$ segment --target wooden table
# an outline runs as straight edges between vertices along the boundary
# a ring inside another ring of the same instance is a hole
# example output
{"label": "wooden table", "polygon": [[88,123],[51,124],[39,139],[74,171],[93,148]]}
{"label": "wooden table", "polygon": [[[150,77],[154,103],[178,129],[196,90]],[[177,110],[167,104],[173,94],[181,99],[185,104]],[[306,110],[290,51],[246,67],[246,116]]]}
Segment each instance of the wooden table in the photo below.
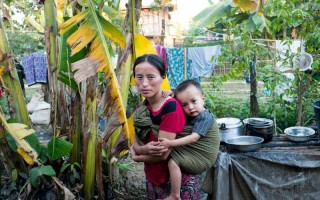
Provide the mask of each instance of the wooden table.
{"label": "wooden table", "polygon": [[263,144],[261,149],[255,152],[242,153],[240,152],[230,152],[226,146],[222,143],[217,161],[214,167],[208,172],[203,185],[203,189],[209,194],[208,199],[226,200],[233,199],[239,200],[262,199],[272,200],[273,199],[281,200],[286,199],[302,199],[306,200],[311,199],[320,199],[320,140],[315,138],[308,142],[300,143],[295,143],[282,136],[276,137],[268,143]]}

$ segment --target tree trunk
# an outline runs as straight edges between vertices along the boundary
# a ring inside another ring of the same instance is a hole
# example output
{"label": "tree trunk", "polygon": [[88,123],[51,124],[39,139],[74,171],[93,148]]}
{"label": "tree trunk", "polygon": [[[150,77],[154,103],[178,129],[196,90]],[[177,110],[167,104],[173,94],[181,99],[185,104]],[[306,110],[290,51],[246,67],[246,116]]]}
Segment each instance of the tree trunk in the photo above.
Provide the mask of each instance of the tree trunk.
{"label": "tree trunk", "polygon": [[302,80],[298,74],[297,78],[298,76],[297,80],[298,88],[297,87],[298,105],[298,111],[297,122],[297,126],[302,126],[304,122],[303,111],[303,97],[306,90],[309,86],[311,83],[312,78],[316,71],[312,71],[312,73],[310,74],[304,74],[300,75],[303,77]]}
{"label": "tree trunk", "polygon": [[259,115],[259,105],[257,99],[257,88],[256,71],[256,56],[255,54],[252,61],[250,61],[250,79],[251,85],[250,83],[251,88],[250,97],[250,116],[253,117],[258,117]]}
{"label": "tree trunk", "polygon": [[13,55],[9,45],[8,41],[3,25],[2,19],[0,16],[0,65],[4,67],[2,77],[4,81],[4,87],[8,103],[9,111],[11,118],[15,119],[19,122],[24,124],[30,127],[30,122],[24,98],[23,92],[20,85],[16,69],[13,60]]}
{"label": "tree trunk", "polygon": [[73,146],[72,150],[70,154],[70,163],[81,163],[81,159],[80,155],[81,149],[81,132],[82,134],[81,127],[82,122],[81,101],[80,94],[78,93],[79,92],[75,93],[71,92],[73,93],[71,98],[70,109],[71,107],[70,116],[71,120],[70,125],[70,141],[72,142]]}
{"label": "tree trunk", "polygon": [[[127,42],[124,50],[119,52],[119,56],[118,65],[120,68],[119,73],[117,77],[120,85],[121,95],[123,100],[123,104],[126,109],[127,105],[128,97],[130,86],[130,80],[133,64],[135,59],[134,42],[134,35],[136,30],[136,26],[140,18],[141,7],[142,5],[142,0],[129,0],[127,8],[127,12],[124,24],[125,28],[126,38]],[[111,141],[114,138],[118,138],[121,132],[121,125],[112,135]],[[109,143],[108,149],[108,153],[110,153],[114,145]],[[132,12],[133,9],[137,12]]]}
{"label": "tree trunk", "polygon": [[53,126],[53,131],[55,134],[56,130],[57,120],[57,116],[59,116],[59,112],[57,108],[58,100],[57,94],[58,95],[59,95],[58,91],[57,76],[57,48],[56,41],[57,31],[56,16],[55,5],[54,0],[45,0],[44,6],[45,10],[45,42],[47,55],[48,69],[48,84],[49,90],[48,103],[50,103],[51,107],[51,116],[50,114],[51,123]]}
{"label": "tree trunk", "polygon": [[85,158],[84,172],[84,185],[85,199],[91,199],[93,198],[95,182],[96,159],[97,137],[97,82],[96,77],[92,76],[87,80],[87,84],[85,104],[86,109],[85,113],[86,119],[84,119],[84,122],[86,129],[84,129],[84,132],[86,139],[83,145],[85,145],[82,152]]}

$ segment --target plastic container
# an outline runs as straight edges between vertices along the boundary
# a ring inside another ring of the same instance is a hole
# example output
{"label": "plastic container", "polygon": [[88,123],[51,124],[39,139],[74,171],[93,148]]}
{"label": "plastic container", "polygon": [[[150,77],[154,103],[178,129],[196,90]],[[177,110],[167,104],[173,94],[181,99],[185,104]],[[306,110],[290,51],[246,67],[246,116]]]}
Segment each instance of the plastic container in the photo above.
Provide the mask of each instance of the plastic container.
{"label": "plastic container", "polygon": [[319,138],[320,136],[320,99],[318,99],[314,101],[312,105],[313,105],[314,109],[315,115],[317,126],[317,133]]}

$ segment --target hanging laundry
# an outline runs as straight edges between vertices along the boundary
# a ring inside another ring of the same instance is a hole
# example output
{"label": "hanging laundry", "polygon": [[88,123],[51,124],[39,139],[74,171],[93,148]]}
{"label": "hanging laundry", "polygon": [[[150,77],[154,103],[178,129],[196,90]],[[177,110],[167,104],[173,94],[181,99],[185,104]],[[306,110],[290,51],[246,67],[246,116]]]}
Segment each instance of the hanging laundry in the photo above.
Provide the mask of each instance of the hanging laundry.
{"label": "hanging laundry", "polygon": [[47,59],[46,54],[38,52],[37,52],[30,54],[22,58],[21,61],[22,66],[23,66],[27,84],[30,86],[37,83],[47,83],[47,78],[48,74],[47,67]]}
{"label": "hanging laundry", "polygon": [[167,53],[168,73],[168,77],[170,85],[170,86],[172,89],[176,88],[177,85],[184,80],[184,49],[182,48],[167,48]]}
{"label": "hanging laundry", "polygon": [[212,75],[214,68],[214,67],[217,63],[221,52],[221,47],[222,46],[218,45],[216,46],[198,47],[194,47],[188,48],[188,60],[191,60],[191,68],[192,74],[190,78],[207,77],[213,76]]}
{"label": "hanging laundry", "polygon": [[188,60],[187,63],[187,79],[192,79],[199,83],[201,82],[201,77],[200,76],[196,78],[192,78],[192,70],[191,65],[192,61],[190,60]]}
{"label": "hanging laundry", "polygon": [[168,69],[167,59],[167,55],[166,48],[160,45],[156,45],[156,49],[158,56],[161,56],[159,57],[163,58],[166,70],[167,69]]}

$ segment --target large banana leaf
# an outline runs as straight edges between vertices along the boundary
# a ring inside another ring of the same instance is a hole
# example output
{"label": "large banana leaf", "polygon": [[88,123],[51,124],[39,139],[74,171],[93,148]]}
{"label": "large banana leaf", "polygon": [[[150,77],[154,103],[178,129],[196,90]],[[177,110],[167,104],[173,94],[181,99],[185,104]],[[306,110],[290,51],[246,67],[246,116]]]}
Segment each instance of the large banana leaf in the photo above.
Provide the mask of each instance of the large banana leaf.
{"label": "large banana leaf", "polygon": [[198,23],[200,27],[212,27],[217,22],[224,17],[227,16],[237,23],[242,23],[244,31],[253,32],[251,31],[258,30],[261,32],[265,27],[267,31],[269,30],[268,25],[268,20],[264,17],[263,13],[262,6],[264,2],[263,0],[227,0],[221,2],[217,4],[212,5],[201,12],[192,19]]}
{"label": "large banana leaf", "polygon": [[[59,64],[58,80],[59,80],[70,87],[74,90],[76,91],[78,90],[78,86],[73,77],[75,75],[74,74],[71,69],[71,63],[75,62],[82,59],[86,56],[86,49],[84,48],[73,56],[71,58],[70,55],[71,50],[70,48],[67,44],[67,38],[78,29],[75,25],[74,27],[69,30],[64,34],[61,37],[60,41]],[[66,21],[70,18],[65,18]]]}
{"label": "large banana leaf", "polygon": [[0,118],[2,125],[4,128],[8,133],[7,139],[9,137],[9,141],[12,137],[12,141],[13,142],[8,142],[10,146],[13,150],[18,152],[28,164],[32,166],[35,163],[39,163],[38,159],[41,149],[40,144],[37,137],[34,134],[35,131],[32,129],[26,129],[27,127],[26,125],[17,123],[10,123],[12,124],[7,123],[5,118],[3,114],[1,112],[0,114]]}
{"label": "large banana leaf", "polygon": [[220,3],[212,5],[202,11],[192,19],[197,22],[198,22],[200,27],[204,27],[213,26],[215,22],[216,22],[222,18],[222,17],[228,15],[231,11],[232,6],[233,8],[232,0],[228,0],[224,1],[221,1]]}
{"label": "large banana leaf", "polygon": [[[102,17],[95,9],[95,5],[91,0],[85,1],[81,1],[81,5],[89,7],[59,26],[61,35],[65,34],[69,30],[81,22],[81,26],[67,39],[67,42],[70,46],[72,50],[70,55],[74,55],[84,48],[89,46],[89,51],[87,57],[72,64],[72,70],[76,71],[74,75],[75,80],[78,84],[90,77],[95,75],[99,71],[103,71],[109,80],[107,85],[108,97],[109,95],[108,101],[113,106],[113,110],[118,116],[118,120],[119,124],[124,124],[125,131],[129,131],[126,124],[126,118],[118,83],[113,68],[106,41],[106,37],[117,43],[122,49],[125,44],[125,38],[121,32],[113,25]],[[109,105],[106,109],[110,109]]]}

